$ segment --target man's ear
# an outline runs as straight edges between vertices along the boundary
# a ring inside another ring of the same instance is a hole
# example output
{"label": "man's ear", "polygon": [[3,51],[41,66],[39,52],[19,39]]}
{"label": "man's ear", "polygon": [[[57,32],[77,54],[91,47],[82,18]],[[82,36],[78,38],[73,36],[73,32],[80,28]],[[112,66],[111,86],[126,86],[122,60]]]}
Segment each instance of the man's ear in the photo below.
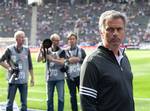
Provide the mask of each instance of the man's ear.
{"label": "man's ear", "polygon": [[100,29],[99,35],[100,33],[101,38],[103,38],[103,33]]}

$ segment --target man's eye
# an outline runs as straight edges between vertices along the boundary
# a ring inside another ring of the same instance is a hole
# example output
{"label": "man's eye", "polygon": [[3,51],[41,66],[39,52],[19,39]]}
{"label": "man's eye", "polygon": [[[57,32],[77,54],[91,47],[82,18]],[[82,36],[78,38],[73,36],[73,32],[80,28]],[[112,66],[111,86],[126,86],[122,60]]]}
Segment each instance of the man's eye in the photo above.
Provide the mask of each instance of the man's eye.
{"label": "man's eye", "polygon": [[117,31],[121,31],[122,30],[121,26],[120,28],[117,28],[116,27]]}
{"label": "man's eye", "polygon": [[120,28],[110,28],[112,27],[106,29],[106,31],[110,32],[114,32],[116,29],[119,33],[120,30],[121,32],[123,28],[119,27]]}
{"label": "man's eye", "polygon": [[107,28],[106,31],[110,32],[114,32],[114,28]]}

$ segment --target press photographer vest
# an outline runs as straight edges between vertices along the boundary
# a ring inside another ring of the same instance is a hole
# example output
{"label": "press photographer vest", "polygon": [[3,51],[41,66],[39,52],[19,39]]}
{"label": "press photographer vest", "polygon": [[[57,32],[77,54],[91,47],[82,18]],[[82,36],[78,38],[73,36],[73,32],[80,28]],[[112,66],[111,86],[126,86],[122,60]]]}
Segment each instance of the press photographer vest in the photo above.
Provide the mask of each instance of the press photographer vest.
{"label": "press photographer vest", "polygon": [[[80,74],[80,69],[81,65],[79,62],[74,64],[69,64],[68,74],[71,76],[69,77],[73,77],[74,78],[79,76]],[[81,49],[78,47],[74,48],[76,49],[70,50],[71,49],[67,50],[66,51],[67,58],[74,57],[72,56],[82,58],[82,56]]]}
{"label": "press photographer vest", "polygon": [[[19,69],[19,73],[18,80],[16,80],[13,82],[10,83],[19,84],[23,84],[28,82],[28,69],[29,69],[28,65],[29,67],[28,62],[28,51],[29,49],[25,47],[22,47],[21,51],[19,53],[17,50],[15,46],[12,46],[7,49],[9,49],[11,53],[9,63],[12,68],[16,66],[14,65],[17,64]],[[8,74],[8,80],[10,79],[11,75],[12,74]]]}
{"label": "press photographer vest", "polygon": [[[46,79],[47,81],[60,80],[64,80],[64,73],[59,70],[61,69],[63,65],[50,61],[47,60],[46,63]],[[54,51],[51,50],[51,47],[49,50],[49,54],[54,57],[56,58],[60,58],[60,54],[61,54],[63,50],[62,49],[58,49],[60,50],[54,52]]]}

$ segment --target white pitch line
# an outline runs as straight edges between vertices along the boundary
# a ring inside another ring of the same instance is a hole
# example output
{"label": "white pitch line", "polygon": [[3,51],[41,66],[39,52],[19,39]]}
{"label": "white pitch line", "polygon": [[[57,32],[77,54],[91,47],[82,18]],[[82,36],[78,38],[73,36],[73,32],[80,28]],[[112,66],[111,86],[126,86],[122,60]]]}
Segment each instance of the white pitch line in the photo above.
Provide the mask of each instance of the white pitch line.
{"label": "white pitch line", "polygon": [[28,98],[29,101],[35,101],[42,102],[47,100],[44,99],[40,99],[32,98]]}
{"label": "white pitch line", "polygon": [[[134,97],[135,100],[144,101],[150,101],[150,98],[136,97]],[[46,94],[46,91],[34,90],[29,90],[28,94],[29,93],[31,92],[36,93],[41,93]],[[46,101],[44,99],[30,98],[28,98],[29,102],[30,100],[33,101]],[[7,88],[0,88],[0,92],[4,92],[2,90],[8,91],[7,90]],[[65,92],[65,97],[67,95],[68,97],[69,95],[70,94]],[[4,95],[2,94],[0,94],[0,97]],[[79,96],[79,94],[76,95]]]}
{"label": "white pitch line", "polygon": [[139,98],[134,98],[135,100],[146,101],[150,101],[150,98],[143,98],[137,97]]}
{"label": "white pitch line", "polygon": [[[135,100],[144,101],[150,101],[150,98],[134,98]],[[29,101],[40,101],[41,102],[46,100],[44,99],[38,99],[32,98],[28,98]],[[79,102],[78,104],[80,104]]]}
{"label": "white pitch line", "polygon": [[[46,91],[36,90],[28,90],[29,94],[30,92],[35,93],[46,93]],[[7,88],[0,88],[0,91],[3,90],[7,91]]]}
{"label": "white pitch line", "polygon": [[[47,92],[45,91],[35,90],[31,89],[33,90],[28,90],[28,93],[38,93],[47,94]],[[7,93],[6,92],[7,92],[7,88],[0,88],[0,92]],[[65,92],[65,95],[69,96],[68,95],[70,94]],[[79,94],[76,95],[79,96]],[[5,90],[5,92],[3,91]]]}

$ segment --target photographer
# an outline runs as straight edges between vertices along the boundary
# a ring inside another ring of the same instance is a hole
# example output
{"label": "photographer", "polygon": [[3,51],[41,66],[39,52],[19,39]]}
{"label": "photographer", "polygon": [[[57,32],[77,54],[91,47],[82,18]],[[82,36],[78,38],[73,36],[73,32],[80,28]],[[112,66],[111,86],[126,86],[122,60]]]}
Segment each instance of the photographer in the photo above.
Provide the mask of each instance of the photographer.
{"label": "photographer", "polygon": [[[48,98],[47,103],[47,111],[54,111],[54,106],[53,102],[54,92],[55,87],[56,87],[58,94],[58,111],[63,111],[64,107],[64,72],[61,71],[62,66],[63,67],[65,55],[65,51],[60,48],[59,46],[60,36],[57,34],[53,34],[50,37],[51,42],[52,40],[52,46],[50,48],[46,49],[44,49],[45,47],[43,43],[41,46],[41,48],[37,58],[37,62],[44,61],[46,60],[46,72],[47,88],[47,94]],[[44,50],[46,50],[45,52],[44,54]],[[47,56],[44,56],[45,55]]]}
{"label": "photographer", "polygon": [[78,111],[77,100],[77,98],[76,93],[77,93],[76,89],[77,87],[79,91],[80,75],[80,68],[83,61],[86,56],[86,55],[85,51],[81,48],[80,49],[77,45],[77,35],[71,32],[70,32],[67,37],[69,47],[68,48],[66,51],[66,55],[67,57],[66,62],[68,62],[68,67],[67,76],[68,76],[67,80],[67,84],[69,89],[70,94],[70,98],[72,111]]}
{"label": "photographer", "polygon": [[1,65],[8,70],[8,93],[7,100],[8,98],[6,109],[6,111],[13,111],[13,104],[17,90],[17,88],[19,89],[21,104],[21,111],[27,111],[27,101],[28,83],[28,72],[30,72],[31,78],[31,86],[35,85],[34,84],[34,79],[32,63],[30,52],[30,50],[24,46],[23,47],[25,35],[26,34],[22,31],[17,31],[14,35],[15,41],[16,39],[16,44],[12,45],[7,48],[5,52],[0,59],[0,65]]}

